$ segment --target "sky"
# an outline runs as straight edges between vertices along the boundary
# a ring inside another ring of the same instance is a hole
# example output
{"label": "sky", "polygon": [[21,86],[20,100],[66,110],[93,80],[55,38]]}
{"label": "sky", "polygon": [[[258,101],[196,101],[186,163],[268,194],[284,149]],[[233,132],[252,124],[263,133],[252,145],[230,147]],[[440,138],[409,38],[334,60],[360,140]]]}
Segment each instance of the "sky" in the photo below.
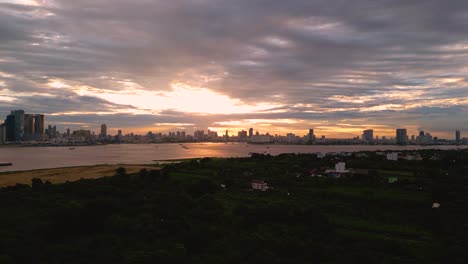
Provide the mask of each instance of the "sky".
{"label": "sky", "polygon": [[374,134],[392,136],[399,127],[408,128],[410,136],[421,129],[439,137],[453,138],[456,129],[468,133],[468,0],[287,0],[131,0],[0,0],[0,119],[4,119],[11,109],[23,109],[28,113],[44,113],[48,124],[56,125],[60,129],[90,129],[98,131],[101,123],[106,123],[111,134],[120,128],[126,133],[208,130],[237,132],[252,127],[261,133],[282,134],[289,132],[304,136],[311,127],[317,136],[350,137],[361,135],[364,129],[374,129]]}

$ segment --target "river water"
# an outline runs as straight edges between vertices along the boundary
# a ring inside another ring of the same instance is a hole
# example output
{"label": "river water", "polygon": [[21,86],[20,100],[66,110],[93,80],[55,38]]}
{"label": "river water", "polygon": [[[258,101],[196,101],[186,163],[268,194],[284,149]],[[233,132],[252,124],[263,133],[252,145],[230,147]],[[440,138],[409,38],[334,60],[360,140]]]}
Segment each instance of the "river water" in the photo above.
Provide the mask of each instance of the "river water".
{"label": "river water", "polygon": [[0,167],[0,171],[15,171],[62,167],[104,164],[150,164],[157,160],[179,159],[203,157],[244,157],[253,152],[258,153],[268,153],[272,155],[277,155],[283,153],[317,153],[369,151],[388,150],[443,149],[468,148],[468,146],[414,146],[374,145],[334,145],[330,146],[316,145],[254,145],[243,143],[188,143],[183,146],[179,144],[131,144],[92,146],[79,146],[72,149],[68,147],[0,147],[0,162],[12,162],[13,166]]}

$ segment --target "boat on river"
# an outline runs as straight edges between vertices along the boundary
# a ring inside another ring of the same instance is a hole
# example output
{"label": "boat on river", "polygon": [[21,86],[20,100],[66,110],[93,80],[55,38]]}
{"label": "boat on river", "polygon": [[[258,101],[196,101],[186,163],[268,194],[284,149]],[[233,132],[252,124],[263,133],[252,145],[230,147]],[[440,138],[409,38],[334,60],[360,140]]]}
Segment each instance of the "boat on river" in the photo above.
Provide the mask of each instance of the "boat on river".
{"label": "boat on river", "polygon": [[13,164],[9,162],[0,162],[0,166],[12,166]]}

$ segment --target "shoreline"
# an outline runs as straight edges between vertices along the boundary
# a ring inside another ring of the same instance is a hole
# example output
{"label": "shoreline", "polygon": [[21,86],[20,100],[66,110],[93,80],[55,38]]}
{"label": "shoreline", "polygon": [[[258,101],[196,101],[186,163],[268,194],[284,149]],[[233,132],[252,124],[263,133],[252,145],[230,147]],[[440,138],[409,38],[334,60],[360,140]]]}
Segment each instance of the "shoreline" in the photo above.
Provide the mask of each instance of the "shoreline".
{"label": "shoreline", "polygon": [[12,166],[0,167],[0,175],[15,172],[68,167],[129,164],[144,164],[159,165],[199,159],[207,157],[212,158],[249,157],[254,153],[267,154],[274,156],[288,153],[293,154],[330,154],[368,152],[397,152],[401,153],[417,151],[423,151],[468,150],[468,145],[458,146],[396,146],[380,145],[368,146],[360,145],[352,146],[284,145],[265,145],[261,146],[245,144],[228,145],[212,143],[207,144],[197,143],[186,144],[191,148],[185,149],[173,144],[149,145],[111,145],[96,147],[92,146],[86,147],[77,147],[72,150],[58,147],[46,148],[35,148],[11,147],[0,149],[0,163],[12,163]]}
{"label": "shoreline", "polygon": [[17,184],[26,184],[31,185],[31,180],[34,178],[39,178],[44,181],[48,181],[54,184],[59,183],[64,183],[68,181],[77,181],[81,179],[94,179],[104,177],[112,176],[115,174],[115,170],[120,167],[124,167],[127,171],[127,173],[135,173],[143,169],[151,170],[160,169],[160,167],[149,164],[97,164],[99,165],[62,167],[54,168],[29,170],[25,171],[14,171],[0,172],[0,188],[2,187],[13,186]]}
{"label": "shoreline", "polygon": [[26,148],[58,147],[73,147],[96,146],[121,145],[150,145],[173,144],[234,144],[246,144],[260,146],[331,146],[387,146],[394,147],[392,146],[403,147],[419,147],[423,148],[432,147],[440,147],[444,146],[451,147],[468,147],[468,145],[464,144],[426,144],[422,145],[416,144],[409,144],[403,145],[387,143],[373,144],[365,144],[347,143],[331,142],[325,143],[305,144],[283,143],[276,142],[262,143],[256,143],[240,141],[216,142],[207,141],[201,142],[191,141],[189,142],[125,142],[115,143],[105,142],[83,143],[69,143],[57,144],[45,143],[23,144],[10,143],[4,144],[0,144],[0,148],[19,148],[17,147]]}

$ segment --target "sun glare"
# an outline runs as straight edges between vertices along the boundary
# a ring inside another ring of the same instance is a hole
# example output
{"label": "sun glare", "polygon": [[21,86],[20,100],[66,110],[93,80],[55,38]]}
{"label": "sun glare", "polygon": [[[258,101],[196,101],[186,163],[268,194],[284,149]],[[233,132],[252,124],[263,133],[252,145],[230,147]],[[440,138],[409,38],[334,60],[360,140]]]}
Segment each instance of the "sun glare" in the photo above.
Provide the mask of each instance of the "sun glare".
{"label": "sun glare", "polygon": [[[171,83],[172,90],[167,92],[155,92],[139,89],[128,89],[123,92],[115,92],[107,90],[106,92],[99,92],[94,89],[82,86],[74,91],[80,95],[95,96],[117,104],[130,105],[142,109],[153,111],[172,110],[189,113],[212,114],[233,114],[240,113],[263,112],[281,106],[267,103],[247,104],[238,99],[229,98],[229,96],[218,93],[205,88],[194,88],[181,83]],[[51,83],[50,86],[57,87],[62,83]]]}

